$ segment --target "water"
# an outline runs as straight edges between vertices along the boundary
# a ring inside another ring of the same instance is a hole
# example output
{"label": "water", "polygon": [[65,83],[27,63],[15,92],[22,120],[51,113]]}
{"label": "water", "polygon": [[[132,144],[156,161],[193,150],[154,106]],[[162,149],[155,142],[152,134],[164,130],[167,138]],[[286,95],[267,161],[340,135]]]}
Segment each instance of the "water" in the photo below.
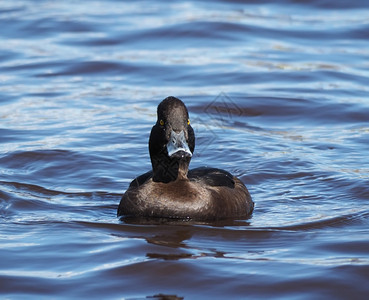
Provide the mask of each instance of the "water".
{"label": "water", "polygon": [[[0,296],[6,299],[106,298],[111,299],[249,299],[260,298],[309,299],[366,299],[369,294],[369,100],[369,5],[367,1],[220,1],[88,1],[19,1],[1,0],[0,8]],[[122,221],[116,218],[116,210],[121,196],[132,179],[150,169],[147,143],[151,127],[155,121],[156,105],[168,95],[178,96],[187,104],[197,138],[196,151],[190,167],[209,166],[223,168],[239,176],[248,187],[256,204],[252,219],[213,223],[173,223]]]}

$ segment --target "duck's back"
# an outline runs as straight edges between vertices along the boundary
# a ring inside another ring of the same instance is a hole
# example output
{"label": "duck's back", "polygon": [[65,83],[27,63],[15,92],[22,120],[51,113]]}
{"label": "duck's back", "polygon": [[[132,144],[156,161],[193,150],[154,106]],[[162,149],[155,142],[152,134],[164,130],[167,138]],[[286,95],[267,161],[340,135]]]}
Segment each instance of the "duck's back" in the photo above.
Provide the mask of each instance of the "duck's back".
{"label": "duck's back", "polygon": [[246,187],[240,180],[224,170],[212,168],[199,168],[188,171],[188,179],[178,179],[172,182],[166,183],[152,181],[152,172],[145,173],[134,180],[122,198],[118,210],[118,215],[122,215],[138,217],[179,218],[188,218],[196,220],[214,220],[228,218],[244,218],[251,214],[253,210],[254,204]]}

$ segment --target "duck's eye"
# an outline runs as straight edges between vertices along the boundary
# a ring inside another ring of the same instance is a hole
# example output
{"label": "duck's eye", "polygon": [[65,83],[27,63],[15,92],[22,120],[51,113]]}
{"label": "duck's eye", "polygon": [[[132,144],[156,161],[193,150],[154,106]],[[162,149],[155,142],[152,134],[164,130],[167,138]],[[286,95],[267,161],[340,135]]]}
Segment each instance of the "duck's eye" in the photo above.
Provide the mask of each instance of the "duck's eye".
{"label": "duck's eye", "polygon": [[190,125],[190,119],[188,119],[187,122],[188,125]]}
{"label": "duck's eye", "polygon": [[160,123],[161,127],[162,126],[164,125],[164,121],[161,119],[159,123]]}

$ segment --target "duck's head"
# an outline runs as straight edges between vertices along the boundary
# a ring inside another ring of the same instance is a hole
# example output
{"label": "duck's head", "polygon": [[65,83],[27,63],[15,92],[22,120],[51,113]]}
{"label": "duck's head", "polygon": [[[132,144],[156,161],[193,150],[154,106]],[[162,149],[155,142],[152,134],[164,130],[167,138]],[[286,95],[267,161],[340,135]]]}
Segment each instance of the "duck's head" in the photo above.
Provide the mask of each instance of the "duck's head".
{"label": "duck's head", "polygon": [[153,171],[153,180],[156,182],[162,182],[166,183],[187,177],[188,167],[195,148],[195,137],[194,132],[191,126],[188,111],[186,107],[182,101],[174,97],[167,97],[158,105],[157,112],[157,121],[151,131],[149,143],[149,148]]}

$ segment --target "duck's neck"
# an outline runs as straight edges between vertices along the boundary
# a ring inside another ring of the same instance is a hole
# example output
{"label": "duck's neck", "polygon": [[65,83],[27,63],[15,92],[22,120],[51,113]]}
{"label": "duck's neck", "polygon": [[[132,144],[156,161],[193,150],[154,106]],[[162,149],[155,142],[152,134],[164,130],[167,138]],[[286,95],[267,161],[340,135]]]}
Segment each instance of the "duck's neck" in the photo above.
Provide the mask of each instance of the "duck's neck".
{"label": "duck's neck", "polygon": [[180,158],[182,159],[165,157],[165,159],[158,159],[152,158],[153,176],[153,182],[159,182],[168,183],[176,180],[187,179],[187,175],[190,161],[190,158]]}

